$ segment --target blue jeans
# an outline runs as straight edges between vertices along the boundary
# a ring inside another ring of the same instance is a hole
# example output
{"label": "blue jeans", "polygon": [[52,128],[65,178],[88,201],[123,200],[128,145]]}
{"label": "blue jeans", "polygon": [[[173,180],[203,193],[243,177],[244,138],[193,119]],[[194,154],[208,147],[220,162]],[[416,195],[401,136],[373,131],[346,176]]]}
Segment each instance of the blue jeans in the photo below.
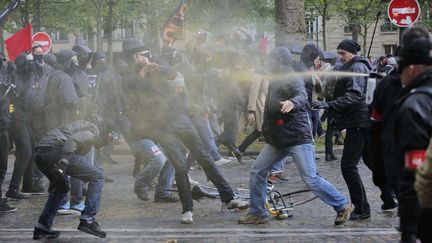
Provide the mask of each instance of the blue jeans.
{"label": "blue jeans", "polygon": [[336,212],[340,211],[348,204],[348,200],[330,183],[318,175],[316,171],[315,153],[313,144],[306,144],[289,147],[282,149],[278,149],[267,143],[252,166],[250,174],[250,213],[262,217],[267,217],[268,213],[265,207],[266,197],[266,178],[273,165],[279,162],[288,155],[292,157],[303,180],[310,190],[323,201],[327,204],[333,207]]}
{"label": "blue jeans", "polygon": [[104,183],[104,171],[96,166],[82,156],[72,156],[69,160],[69,165],[66,171],[66,175],[63,181],[54,180],[50,172],[53,166],[52,162],[60,160],[60,151],[53,148],[45,147],[37,150],[35,158],[37,164],[42,173],[46,175],[50,181],[49,195],[42,213],[39,218],[38,225],[42,225],[49,229],[51,229],[57,211],[62,201],[67,194],[70,186],[70,181],[68,176],[74,177],[89,183],[87,196],[86,198],[84,211],[81,214],[80,219],[89,221],[94,220],[95,216],[98,212]]}
{"label": "blue jeans", "polygon": [[[80,204],[83,202],[83,198],[82,191],[83,193],[84,182],[78,178],[74,177],[70,178],[70,196],[66,195],[61,204],[61,206],[62,206],[69,204],[71,208],[72,207]],[[76,159],[81,159],[87,161],[95,166],[96,162],[96,150],[93,146],[90,151],[85,155],[74,155],[78,158]],[[98,168],[102,168],[103,163],[96,164]]]}
{"label": "blue jeans", "polygon": [[174,176],[175,169],[172,165],[167,159],[162,150],[155,144],[153,140],[149,139],[144,139],[137,141],[135,141],[132,145],[133,154],[142,159],[145,165],[144,170],[139,174],[135,183],[135,188],[146,189],[157,175],[159,174],[158,182],[156,188],[155,192],[155,197],[160,198],[168,197],[170,193],[167,189],[171,186]]}
{"label": "blue jeans", "polygon": [[288,156],[285,157],[281,159],[281,160],[274,164],[273,165],[271,168],[271,172],[282,171],[283,171],[285,162],[288,158]]}

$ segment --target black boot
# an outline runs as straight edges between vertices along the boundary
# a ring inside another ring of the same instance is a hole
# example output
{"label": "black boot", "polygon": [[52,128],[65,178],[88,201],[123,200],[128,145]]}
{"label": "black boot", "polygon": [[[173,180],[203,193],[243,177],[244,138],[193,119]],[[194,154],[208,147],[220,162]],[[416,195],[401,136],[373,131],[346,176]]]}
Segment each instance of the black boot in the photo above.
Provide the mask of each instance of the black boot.
{"label": "black boot", "polygon": [[0,201],[0,213],[13,212],[17,210],[17,208],[9,206],[7,202],[7,199],[5,198],[1,198]]}
{"label": "black boot", "polygon": [[381,209],[384,210],[390,210],[394,209],[398,207],[398,202],[396,196],[394,194],[390,194],[386,195],[383,194],[379,197],[382,199],[383,203],[381,206]]}
{"label": "black boot", "polygon": [[92,221],[80,220],[80,223],[77,229],[84,232],[101,238],[105,238],[106,236],[106,232],[102,231],[100,228],[100,227],[96,221]]}
{"label": "black boot", "polygon": [[8,198],[19,200],[24,199],[29,199],[30,197],[19,192],[19,188],[12,186],[10,186],[8,191],[7,192],[5,196]]}
{"label": "black boot", "polygon": [[404,243],[416,243],[416,238],[417,238],[415,234],[407,233],[403,233],[402,231],[401,237],[401,241],[399,242]]}
{"label": "black boot", "polygon": [[333,153],[329,154],[326,154],[325,159],[327,161],[334,161],[338,159]]}
{"label": "black boot", "polygon": [[60,236],[60,232],[58,231],[52,231],[54,230],[48,231],[47,230],[37,227],[35,227],[34,230],[33,240],[48,239],[58,238]]}

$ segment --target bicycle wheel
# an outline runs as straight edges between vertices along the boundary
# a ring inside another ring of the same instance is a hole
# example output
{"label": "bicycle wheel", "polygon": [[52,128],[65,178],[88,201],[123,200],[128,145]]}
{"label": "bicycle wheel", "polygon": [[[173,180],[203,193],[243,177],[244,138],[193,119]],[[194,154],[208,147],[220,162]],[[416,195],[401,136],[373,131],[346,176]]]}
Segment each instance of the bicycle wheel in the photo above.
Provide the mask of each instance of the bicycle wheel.
{"label": "bicycle wheel", "polygon": [[[316,199],[317,197],[316,195],[312,193],[309,189],[305,189],[303,190],[299,190],[287,193],[285,193],[281,195],[287,205],[287,206],[292,207],[304,204],[311,201]],[[276,195],[275,199],[279,199],[281,197]]]}

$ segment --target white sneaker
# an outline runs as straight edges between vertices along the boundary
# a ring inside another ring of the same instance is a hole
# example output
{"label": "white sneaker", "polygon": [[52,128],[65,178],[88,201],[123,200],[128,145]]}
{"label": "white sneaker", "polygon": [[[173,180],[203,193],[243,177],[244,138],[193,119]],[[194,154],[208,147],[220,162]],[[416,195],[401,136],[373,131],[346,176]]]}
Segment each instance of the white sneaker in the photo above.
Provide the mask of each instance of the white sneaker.
{"label": "white sneaker", "polygon": [[181,223],[184,224],[192,224],[193,222],[193,213],[190,211],[188,211],[182,214]]}
{"label": "white sneaker", "polygon": [[226,159],[222,157],[218,160],[214,162],[216,163],[215,164],[218,166],[222,166],[225,165],[229,163],[231,163],[232,160],[230,159]]}
{"label": "white sneaker", "polygon": [[58,214],[63,215],[71,215],[73,214],[72,210],[68,209],[58,209],[57,212]]}
{"label": "white sneaker", "polygon": [[198,181],[194,180],[189,176],[188,175],[190,185],[192,186],[196,186],[200,184]]}

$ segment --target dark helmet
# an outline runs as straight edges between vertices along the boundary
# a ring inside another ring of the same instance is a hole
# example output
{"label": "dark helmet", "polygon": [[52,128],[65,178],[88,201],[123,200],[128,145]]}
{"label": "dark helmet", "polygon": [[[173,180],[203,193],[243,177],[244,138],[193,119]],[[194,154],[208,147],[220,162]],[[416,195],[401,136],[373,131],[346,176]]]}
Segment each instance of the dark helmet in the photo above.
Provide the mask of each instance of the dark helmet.
{"label": "dark helmet", "polygon": [[55,55],[51,53],[46,53],[48,54],[44,55],[44,60],[49,66],[54,67],[57,65],[57,59]]}
{"label": "dark helmet", "polygon": [[141,41],[136,39],[128,39],[122,42],[122,51],[127,54],[135,54],[135,53],[143,51],[148,50],[148,49],[145,44]]}
{"label": "dark helmet", "polygon": [[85,45],[79,44],[80,45],[76,45],[72,47],[72,51],[76,52],[78,55],[84,53],[92,53],[92,51],[89,47]]}
{"label": "dark helmet", "polygon": [[72,51],[76,52],[79,66],[83,68],[86,68],[88,64],[92,61],[93,53],[91,49],[88,46],[79,44],[72,47]]}

